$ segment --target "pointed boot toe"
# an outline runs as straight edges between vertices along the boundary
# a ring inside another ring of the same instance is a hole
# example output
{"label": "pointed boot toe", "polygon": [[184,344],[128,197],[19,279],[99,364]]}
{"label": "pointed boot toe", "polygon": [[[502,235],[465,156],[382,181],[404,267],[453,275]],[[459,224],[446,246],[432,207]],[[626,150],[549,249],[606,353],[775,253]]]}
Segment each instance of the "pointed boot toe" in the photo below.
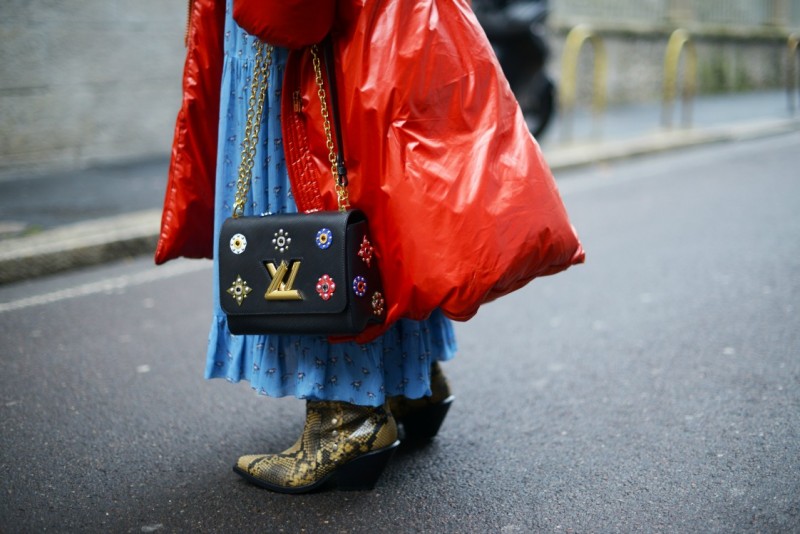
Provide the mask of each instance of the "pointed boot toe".
{"label": "pointed boot toe", "polygon": [[251,483],[270,490],[283,493],[303,493],[313,491],[327,485],[334,485],[341,490],[364,490],[373,488],[398,445],[396,423],[390,412],[384,408],[363,407],[339,402],[308,402],[306,420],[303,434],[296,444],[280,454],[248,455],[240,457],[233,470]]}

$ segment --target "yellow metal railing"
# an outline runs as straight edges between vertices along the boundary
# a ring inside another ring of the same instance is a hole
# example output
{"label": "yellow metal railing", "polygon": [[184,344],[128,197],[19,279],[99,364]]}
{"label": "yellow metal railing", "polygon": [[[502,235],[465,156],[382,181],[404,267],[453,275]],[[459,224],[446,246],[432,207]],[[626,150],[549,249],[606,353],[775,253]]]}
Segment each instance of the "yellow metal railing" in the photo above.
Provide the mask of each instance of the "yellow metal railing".
{"label": "yellow metal railing", "polygon": [[594,52],[593,99],[592,108],[595,120],[595,128],[597,132],[599,116],[604,111],[606,104],[606,94],[607,58],[605,49],[602,39],[586,25],[578,25],[569,32],[566,39],[562,62],[562,69],[561,86],[559,98],[562,120],[562,139],[569,142],[572,138],[572,128],[573,116],[577,94],[577,84],[578,62],[583,45],[587,42],[591,44]]}
{"label": "yellow metal railing", "polygon": [[797,108],[797,100],[800,95],[800,89],[798,86],[798,59],[798,52],[800,49],[800,34],[793,34],[788,38],[787,57],[787,76],[786,83],[789,112],[794,113]]}
{"label": "yellow metal railing", "polygon": [[673,123],[673,116],[674,104],[676,97],[681,54],[686,51],[685,56],[682,91],[682,123],[683,127],[690,127],[692,120],[692,109],[693,99],[696,94],[697,60],[697,54],[696,49],[689,33],[681,28],[673,32],[668,42],[664,62],[664,75],[662,113],[662,127],[671,128]]}

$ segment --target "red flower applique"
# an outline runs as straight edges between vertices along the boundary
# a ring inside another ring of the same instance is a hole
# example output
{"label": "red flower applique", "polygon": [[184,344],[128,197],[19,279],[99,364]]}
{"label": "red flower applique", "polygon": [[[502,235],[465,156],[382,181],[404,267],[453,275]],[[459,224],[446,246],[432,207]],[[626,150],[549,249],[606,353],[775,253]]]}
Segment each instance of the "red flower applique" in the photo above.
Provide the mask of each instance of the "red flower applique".
{"label": "red flower applique", "polygon": [[364,236],[358,254],[367,265],[369,267],[372,259],[374,250],[366,236]]}
{"label": "red flower applique", "polygon": [[316,290],[320,297],[325,301],[329,300],[335,291],[336,285],[333,280],[329,275],[326,274],[319,278],[316,286]]}

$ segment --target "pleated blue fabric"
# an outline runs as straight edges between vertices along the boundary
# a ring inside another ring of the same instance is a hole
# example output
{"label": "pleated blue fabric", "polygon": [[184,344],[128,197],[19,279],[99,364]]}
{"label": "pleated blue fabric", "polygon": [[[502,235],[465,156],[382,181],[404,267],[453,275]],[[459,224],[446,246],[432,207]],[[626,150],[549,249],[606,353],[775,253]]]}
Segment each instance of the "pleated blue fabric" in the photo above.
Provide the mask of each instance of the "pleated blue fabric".
{"label": "pleated blue fabric", "polygon": [[[384,335],[368,344],[329,343],[324,336],[280,335],[237,336],[229,333],[225,315],[219,304],[218,265],[214,262],[214,315],[210,331],[205,376],[209,378],[224,378],[231,382],[247,380],[256,392],[273,397],[292,396],[303,399],[344,401],[352,404],[378,406],[389,396],[402,395],[415,399],[430,394],[430,367],[432,362],[449,360],[455,355],[456,345],[451,322],[437,311],[424,321],[400,320]],[[222,81],[215,208],[215,244],[223,221],[231,215],[236,188],[255,51],[255,39],[239,27],[232,18],[231,0],[227,0],[224,67]],[[287,174],[280,127],[280,103],[283,72],[287,56],[287,50],[275,48],[269,76],[270,83],[265,104],[246,215],[296,212]]]}

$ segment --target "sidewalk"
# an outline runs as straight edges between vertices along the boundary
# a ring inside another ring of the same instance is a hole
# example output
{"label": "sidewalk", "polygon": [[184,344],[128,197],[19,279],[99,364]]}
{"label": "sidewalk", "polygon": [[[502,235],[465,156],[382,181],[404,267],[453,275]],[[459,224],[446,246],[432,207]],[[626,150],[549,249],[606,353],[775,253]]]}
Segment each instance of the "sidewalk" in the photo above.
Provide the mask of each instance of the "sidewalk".
{"label": "sidewalk", "polygon": [[[131,256],[153,254],[158,235],[168,162],[166,158],[159,160],[123,164],[84,170],[0,178],[0,285]],[[660,107],[657,103],[610,108],[596,124],[588,112],[576,111],[572,126],[572,142],[562,142],[564,125],[558,116],[540,142],[546,157],[556,175],[559,170],[703,144],[767,136],[800,129],[800,114],[790,115],[787,109],[786,94],[781,91],[763,92],[698,98],[693,107],[693,127],[686,129],[676,127],[670,131],[660,129]],[[676,124],[680,109],[675,109]]]}

